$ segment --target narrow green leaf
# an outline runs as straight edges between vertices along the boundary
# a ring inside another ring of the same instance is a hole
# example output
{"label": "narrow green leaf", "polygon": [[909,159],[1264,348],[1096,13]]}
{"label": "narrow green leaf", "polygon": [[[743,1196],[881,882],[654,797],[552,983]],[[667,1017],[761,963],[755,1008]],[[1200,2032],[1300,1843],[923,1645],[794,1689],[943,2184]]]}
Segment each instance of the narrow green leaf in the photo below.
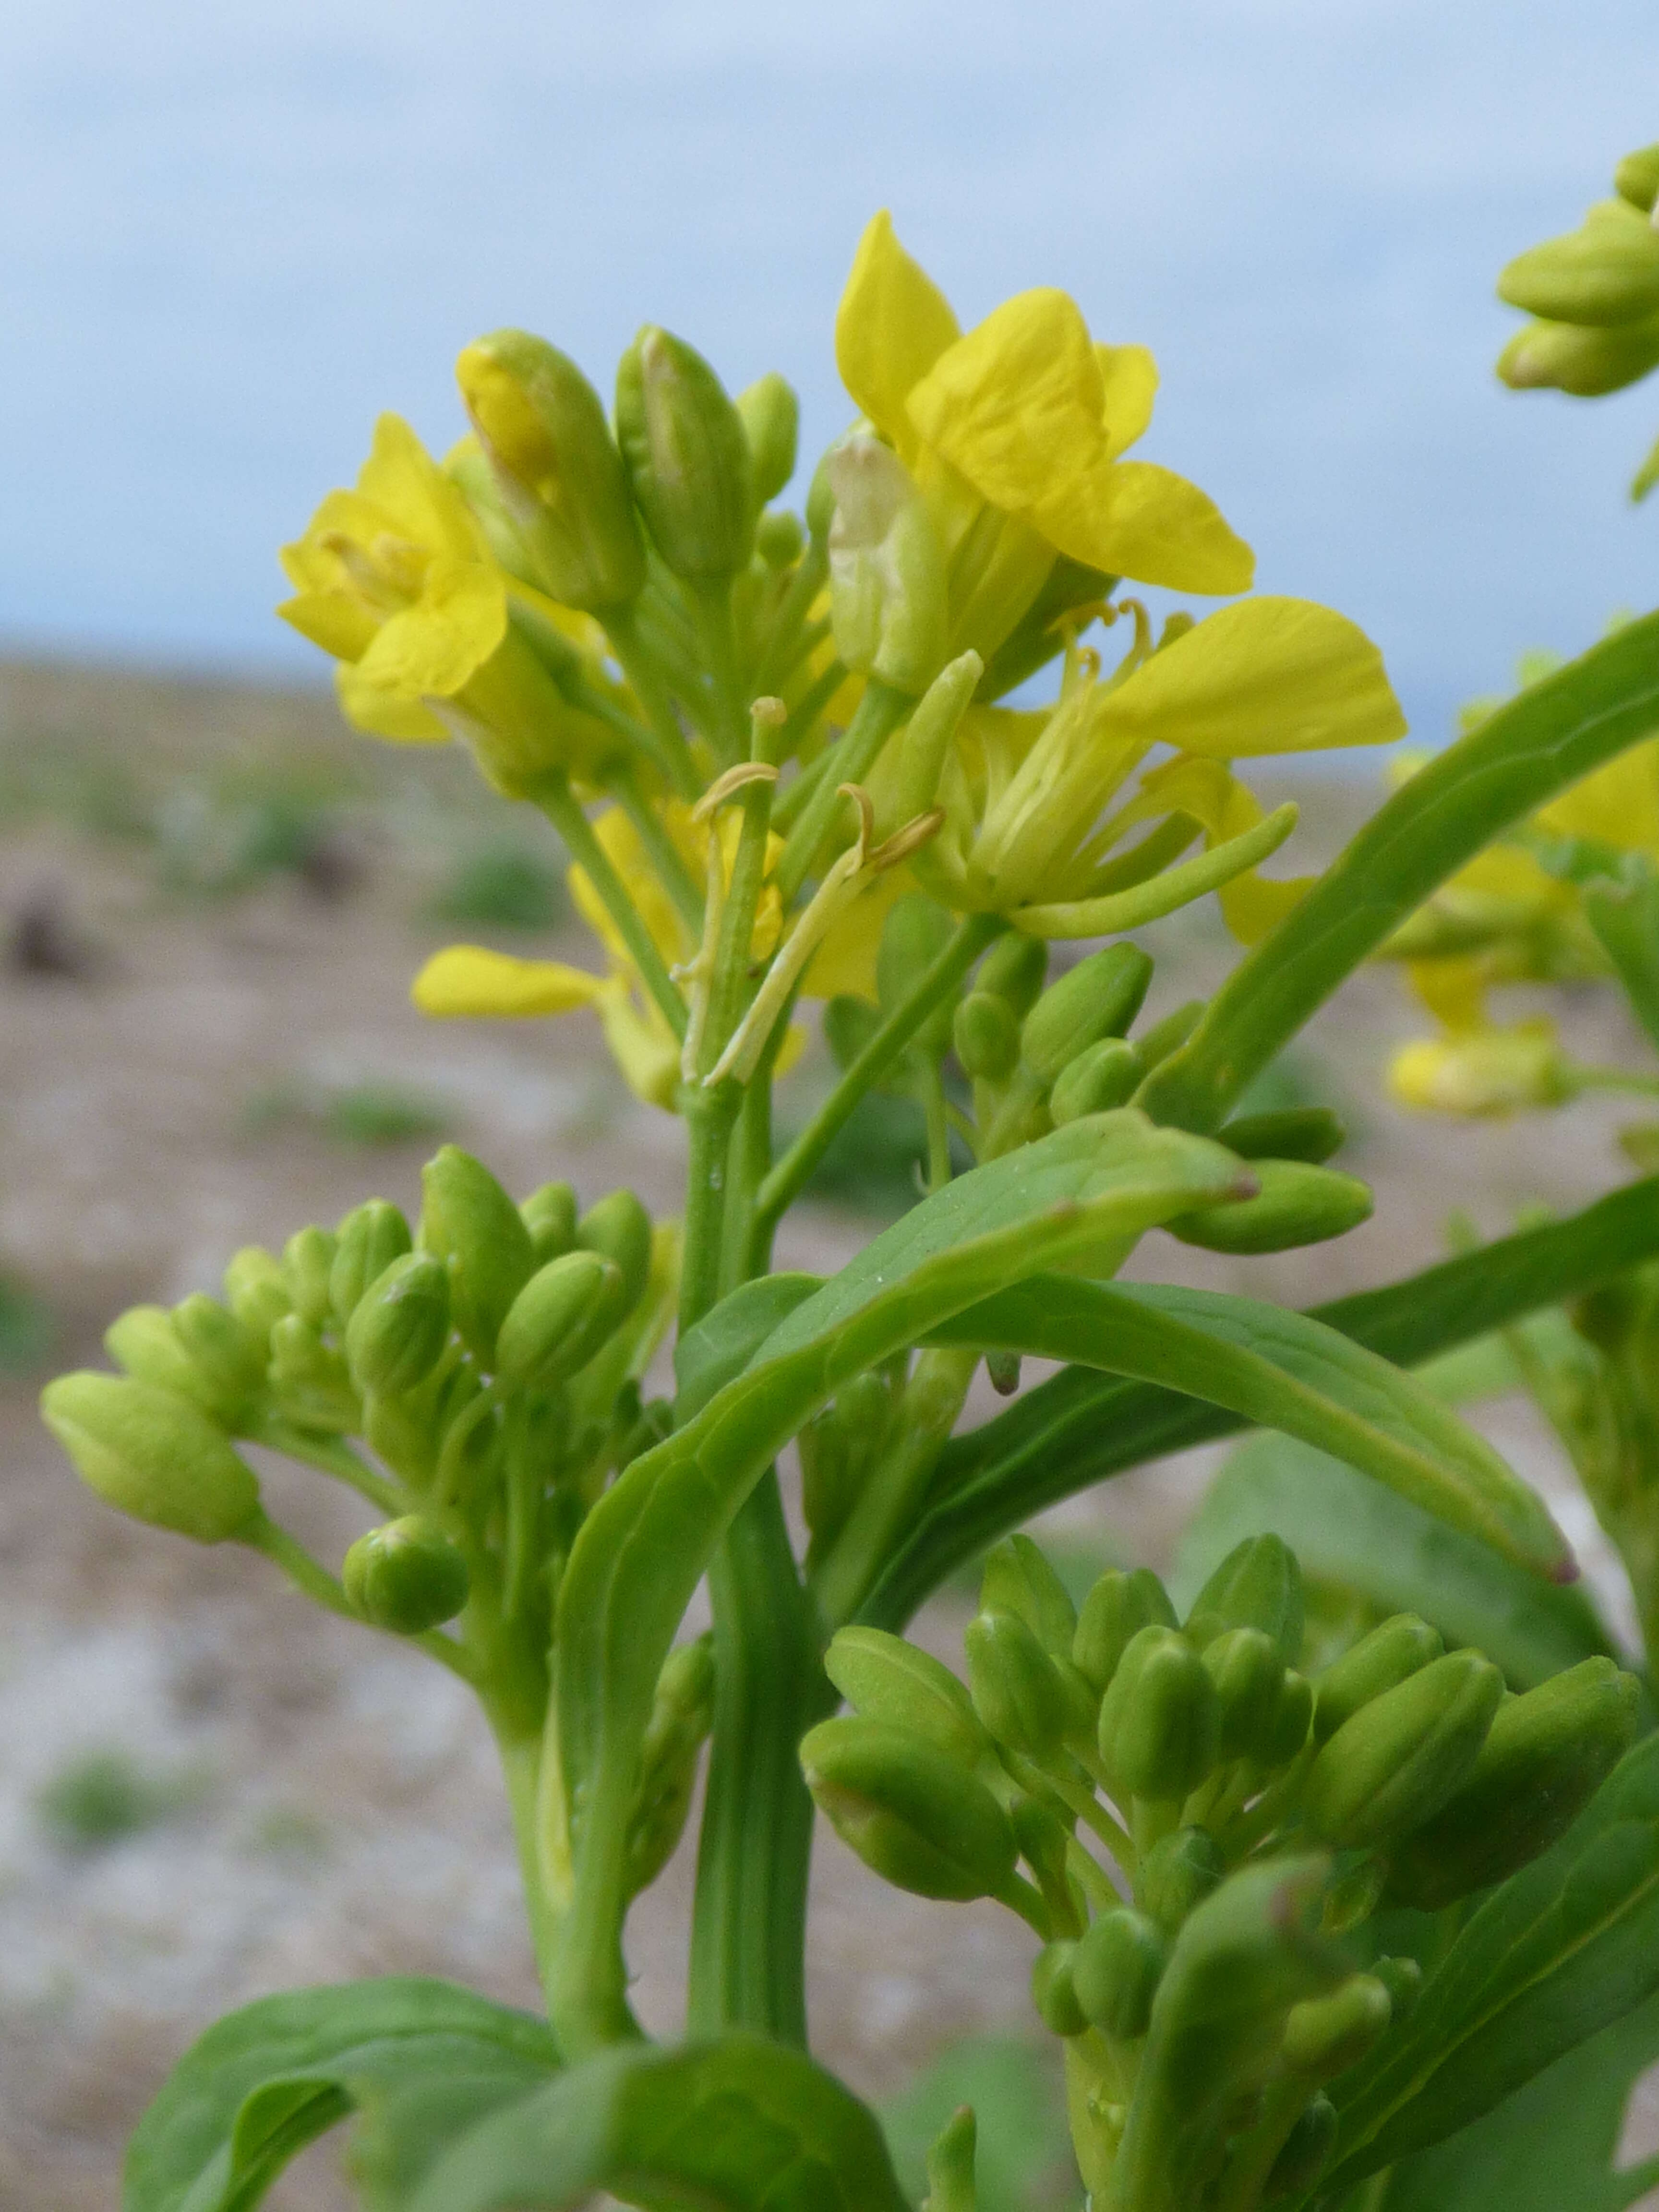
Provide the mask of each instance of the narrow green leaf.
{"label": "narrow green leaf", "polygon": [[879,2125],[866,2106],[802,2053],[750,2038],[735,2037],[675,2051],[632,2045],[610,2050],[483,2123],[437,2166],[412,2202],[411,2212],[553,2212],[582,2204],[602,2188],[632,2201],[712,2212],[906,2212]]}
{"label": "narrow green leaf", "polygon": [[1443,883],[1506,828],[1659,726],[1659,613],[1631,623],[1551,677],[1526,690],[1410,779],[1364,826],[1286,919],[1241,963],[1212,1000],[1192,1039],[1151,1073],[1136,1100],[1158,1121],[1201,1130],[1216,1128],[1231,1103],[1352,972]]}
{"label": "narrow green leaf", "polygon": [[257,2204],[284,2165],[318,2136],[355,2111],[360,2117],[354,2155],[368,2212],[400,2212],[410,2187],[451,2136],[546,2079],[559,2065],[558,2048],[547,2025],[441,1980],[392,1978],[291,1991],[258,2002],[222,2019],[184,2056],[133,2134],[125,2166],[123,2212],[240,2212]]}
{"label": "narrow green leaf", "polygon": [[677,1424],[683,1425],[747,1366],[757,1351],[788,1314],[822,1287],[823,1279],[805,1273],[781,1272],[757,1278],[739,1286],[720,1302],[676,1341],[673,1358],[678,1389],[675,1408]]}

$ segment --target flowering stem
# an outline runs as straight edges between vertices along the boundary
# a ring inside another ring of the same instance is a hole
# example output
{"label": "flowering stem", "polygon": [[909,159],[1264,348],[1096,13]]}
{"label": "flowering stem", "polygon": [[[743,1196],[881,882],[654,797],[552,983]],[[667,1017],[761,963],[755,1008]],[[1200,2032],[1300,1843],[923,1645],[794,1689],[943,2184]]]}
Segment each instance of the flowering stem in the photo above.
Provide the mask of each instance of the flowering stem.
{"label": "flowering stem", "polygon": [[610,786],[633,826],[651,863],[680,915],[695,935],[702,923],[703,899],[680,853],[669,835],[661,817],[643,796],[631,771],[623,769],[612,774]]}
{"label": "flowering stem", "polygon": [[828,575],[827,544],[820,539],[810,540],[780,603],[757,676],[757,692],[762,694],[775,691],[787,668],[793,664],[796,642]]}
{"label": "flowering stem", "polygon": [[622,938],[644,984],[677,1038],[684,1039],[688,1020],[687,1008],[654,942],[619,875],[605,853],[562,772],[556,772],[539,781],[532,795],[562,836],[573,860],[583,868]]}
{"label": "flowering stem", "polygon": [[840,783],[861,781],[873,765],[891,733],[914,708],[914,699],[872,678],[846,732],[830,750],[835,774],[823,774],[789,834],[777,867],[777,881],[786,904],[793,901],[813,866],[838,802]]}
{"label": "flowering stem", "polygon": [[684,798],[695,798],[701,783],[671,697],[641,636],[632,605],[609,608],[605,614],[605,628],[620,666],[643,708],[660,765]]}

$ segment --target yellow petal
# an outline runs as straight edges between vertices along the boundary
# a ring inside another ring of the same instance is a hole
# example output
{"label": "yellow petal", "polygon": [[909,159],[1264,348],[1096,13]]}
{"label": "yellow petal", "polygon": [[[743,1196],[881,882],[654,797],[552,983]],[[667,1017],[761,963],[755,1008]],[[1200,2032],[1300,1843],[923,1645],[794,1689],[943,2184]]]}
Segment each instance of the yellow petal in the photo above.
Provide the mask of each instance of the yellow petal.
{"label": "yellow petal", "polygon": [[863,233],[837,313],[835,337],[837,363],[844,385],[860,410],[890,441],[906,461],[913,459],[917,440],[904,408],[911,389],[958,336],[958,323],[943,295],[898,242],[885,210],[874,216]]}
{"label": "yellow petal", "polygon": [[1249,590],[1254,576],[1254,556],[1205,493],[1171,471],[1145,462],[1113,462],[1104,454],[1092,469],[1060,476],[1033,518],[1062,553],[1109,573],[1177,590],[1218,596]]}
{"label": "yellow petal", "polygon": [[1537,818],[1543,827],[1558,834],[1607,842],[1624,850],[1659,851],[1659,741],[1650,741],[1624,752],[1541,810]]}
{"label": "yellow petal", "polygon": [[1151,422],[1159,377],[1153,355],[1147,348],[1136,344],[1113,346],[1097,343],[1094,349],[1104,386],[1103,419],[1106,433],[1108,458],[1115,460],[1142,435]]}
{"label": "yellow petal", "polygon": [[475,945],[454,945],[431,957],[410,987],[412,1001],[423,1013],[435,1017],[521,1018],[556,1015],[595,1004],[604,998],[607,987],[603,980],[562,963],[522,959]]}
{"label": "yellow petal", "polygon": [[365,678],[409,698],[453,698],[500,647],[507,628],[507,592],[501,571],[481,563],[439,558],[428,568],[421,598],[416,605],[388,617],[362,657],[361,666]]}
{"label": "yellow petal", "polygon": [[902,895],[918,887],[909,869],[900,866],[874,878],[854,904],[834,921],[808,967],[802,988],[805,996],[826,1000],[841,994],[877,1002],[876,962],[882,932],[889,912]]}
{"label": "yellow petal", "polygon": [[378,632],[379,622],[360,599],[338,590],[305,590],[277,606],[276,613],[308,640],[340,660],[352,663],[361,659]]}
{"label": "yellow petal", "polygon": [[450,741],[452,732],[426,704],[389,691],[363,675],[360,667],[343,661],[335,669],[336,690],[343,713],[355,726],[370,735],[398,743],[440,744]]}
{"label": "yellow petal", "polygon": [[394,414],[384,413],[376,422],[370,456],[359,473],[357,491],[382,511],[394,529],[416,544],[464,560],[480,560],[485,552],[483,534],[459,488],[445,474],[408,423]]}
{"label": "yellow petal", "polygon": [[1465,957],[1415,959],[1407,963],[1407,975],[1415,994],[1449,1032],[1472,1032],[1486,1030],[1486,979],[1480,962]]}
{"label": "yellow petal", "polygon": [[607,991],[598,1003],[609,1049],[630,1089],[643,1101],[673,1112],[681,1077],[681,1048],[653,1006],[643,1014],[634,1004],[624,988]]}
{"label": "yellow petal", "polygon": [[[1125,830],[1143,820],[1160,818],[1175,812],[1184,813],[1203,827],[1206,848],[1212,850],[1255,828],[1265,818],[1256,798],[1216,759],[1185,755],[1143,777],[1139,795],[1120,818]],[[1251,868],[1219,886],[1217,896],[1226,926],[1240,944],[1251,946],[1263,939],[1304,896],[1316,878],[1266,878]]]}
{"label": "yellow petal", "polygon": [[1219,610],[1141,665],[1106,702],[1102,714],[1115,728],[1215,759],[1391,742],[1407,726],[1376,649],[1357,626],[1329,609],[1297,599],[1264,596]]}

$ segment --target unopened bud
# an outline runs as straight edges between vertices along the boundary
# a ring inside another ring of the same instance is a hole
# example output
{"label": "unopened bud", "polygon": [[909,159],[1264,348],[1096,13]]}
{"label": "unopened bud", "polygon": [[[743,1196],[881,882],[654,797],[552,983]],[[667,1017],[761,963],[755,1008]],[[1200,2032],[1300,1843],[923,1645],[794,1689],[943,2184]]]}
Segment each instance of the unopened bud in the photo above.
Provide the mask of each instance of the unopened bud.
{"label": "unopened bud", "polygon": [[1417,1616],[1401,1613],[1387,1619],[1322,1673],[1316,1685],[1316,1709],[1313,1725],[1316,1741],[1322,1745],[1364,1706],[1442,1656],[1445,1647],[1438,1632]]}
{"label": "unopened bud", "polygon": [[1643,322],[1607,328],[1590,328],[1555,322],[1534,321],[1515,335],[1501,352],[1495,368],[1498,378],[1512,389],[1555,388],[1581,398],[1607,396],[1641,380],[1659,362],[1659,316]]}
{"label": "unopened bud", "polygon": [[1346,1131],[1337,1115],[1328,1108],[1310,1106],[1241,1117],[1222,1126],[1215,1139],[1240,1158],[1248,1159],[1273,1158],[1322,1165],[1346,1141]]}
{"label": "unopened bud", "polygon": [[257,1340],[266,1343],[275,1323],[294,1310],[294,1300],[283,1265],[269,1252],[258,1246],[247,1246],[236,1252],[224,1271],[222,1283],[229,1309]]}
{"label": "unopened bud", "polygon": [[574,1191],[568,1182],[555,1182],[545,1184],[520,1203],[520,1212],[531,1235],[534,1263],[538,1267],[573,1249],[576,1240],[577,1206]]}
{"label": "unopened bud", "polygon": [[1644,214],[1651,212],[1659,196],[1659,145],[1652,145],[1624,156],[1614,169],[1614,187],[1621,198]]}
{"label": "unopened bud", "polygon": [[1199,1209],[1168,1223],[1170,1232],[1185,1243],[1225,1253],[1255,1255],[1302,1247],[1344,1235],[1370,1217],[1375,1201],[1367,1184],[1338,1170],[1297,1161],[1259,1158],[1252,1163],[1251,1176],[1259,1187],[1257,1195]]}
{"label": "unopened bud", "polygon": [[1219,1756],[1224,1761],[1237,1759],[1265,1759],[1273,1746],[1285,1670],[1277,1644],[1260,1629],[1241,1626],[1216,1638],[1205,1648],[1201,1661],[1215,1685],[1221,1716]]}
{"label": "unopened bud", "polygon": [[1201,1826],[1188,1825],[1163,1838],[1143,1858],[1137,1884],[1137,1898],[1142,1908],[1159,1927],[1172,1935],[1224,1879],[1224,1863],[1219,1846],[1208,1831]]}
{"label": "unopened bud", "polygon": [[548,593],[563,605],[594,611],[630,602],[644,582],[644,554],[625,471],[598,395],[574,362],[545,342],[521,331],[502,330],[475,342],[457,360],[457,374],[465,403],[496,477],[507,511]]}
{"label": "unopened bud", "polygon": [[1073,1942],[1063,1941],[1048,1943],[1034,1961],[1031,1978],[1032,2002],[1040,2018],[1052,2033],[1068,2039],[1085,2033],[1091,2024],[1076,1997],[1073,1982],[1073,1963],[1077,1947]]}
{"label": "unopened bud", "polygon": [[688,344],[657,326],[644,326],[619,363],[616,394],[617,434],[634,497],[662,560],[677,575],[697,582],[716,582],[738,574],[750,559],[755,509],[753,464],[743,421],[710,365]]}
{"label": "unopened bud", "polygon": [[618,1188],[599,1200],[581,1217],[575,1233],[578,1246],[612,1262],[622,1276],[621,1304],[612,1323],[613,1328],[632,1311],[647,1287],[652,1263],[653,1241],[651,1221],[643,1204],[630,1189]]}
{"label": "unopened bud", "polygon": [[1270,1768],[1287,1765],[1300,1754],[1308,1741],[1314,1712],[1313,1686],[1300,1673],[1288,1668],[1282,1678],[1279,1706],[1273,1735],[1261,1764]]}
{"label": "unopened bud", "polygon": [[192,1293],[173,1309],[172,1322],[178,1338],[213,1395],[209,1407],[233,1427],[239,1425],[264,1390],[266,1380],[267,1347],[231,1312],[207,1294]]}
{"label": "unopened bud", "polygon": [[287,1316],[271,1331],[269,1377],[283,1414],[299,1426],[343,1434],[357,1427],[362,1408],[343,1356],[325,1344],[318,1332],[296,1313]]}
{"label": "unopened bud", "polygon": [[159,1305],[143,1304],[126,1310],[106,1330],[103,1340],[106,1351],[127,1376],[155,1387],[173,1391],[192,1401],[216,1420],[223,1418],[224,1410],[214,1386],[189,1353],[176,1330],[172,1315]]}
{"label": "unopened bud", "polygon": [[1392,2019],[1402,2023],[1414,2008],[1424,1985],[1423,1966],[1413,1957],[1385,1955],[1374,1960],[1370,1971],[1383,1985],[1389,1994]]}
{"label": "unopened bud", "polygon": [[899,740],[890,808],[891,824],[896,829],[927,812],[935,805],[943,773],[956,735],[972,698],[984,665],[977,653],[969,650],[949,662],[933,681],[910,715]]}
{"label": "unopened bud", "polygon": [[605,1336],[596,1336],[595,1316],[620,1318],[623,1285],[620,1270],[593,1251],[576,1250],[546,1263],[521,1289],[501,1325],[495,1353],[495,1373],[500,1381],[514,1389],[549,1389],[576,1371],[597,1349]]}
{"label": "unopened bud", "polygon": [[470,1349],[487,1365],[493,1360],[497,1334],[510,1306],[532,1271],[533,1255],[530,1232],[518,1210],[497,1181],[478,1161],[453,1145],[445,1145],[422,1170],[423,1206],[420,1228],[420,1245],[449,1268],[453,1320]]}
{"label": "unopened bud", "polygon": [[956,1009],[951,1038],[958,1061],[970,1079],[1000,1082],[1012,1072],[1019,1053],[1018,1024],[1005,1000],[978,989],[968,994]]}
{"label": "unopened bud", "polygon": [[1150,1569],[1112,1570],[1097,1580],[1085,1601],[1073,1640],[1073,1662],[1098,1694],[1106,1689],[1129,1642],[1142,1628],[1155,1626],[1174,1629],[1177,1624],[1174,1608],[1160,1580]]}
{"label": "unopened bud", "polygon": [[1391,1855],[1389,1894],[1392,1899],[1431,1911],[1510,1875],[1546,1850],[1565,1832],[1634,1740],[1640,1693],[1635,1676],[1621,1672],[1611,1658],[1592,1657],[1501,1705],[1468,1778],[1425,1826],[1410,1833]]}
{"label": "unopened bud", "polygon": [[1081,1049],[1109,1036],[1121,1036],[1139,1010],[1152,976],[1152,962],[1139,948],[1123,939],[1086,957],[1043,993],[1026,1016],[1022,1030],[1021,1054],[1025,1066],[1041,1086],[1048,1087]]}
{"label": "unopened bud", "polygon": [[757,508],[767,507],[785,489],[795,472],[798,449],[799,403],[793,389],[781,374],[770,371],[739,393],[733,403],[750,451],[754,502]]}
{"label": "unopened bud", "polygon": [[340,1222],[330,1276],[330,1298],[334,1317],[341,1327],[347,1325],[364,1294],[394,1261],[411,1251],[412,1240],[407,1221],[399,1209],[382,1200],[370,1200],[355,1209]]}
{"label": "unopened bud", "polygon": [[434,1370],[448,1340],[450,1323],[450,1285],[444,1263],[430,1255],[410,1252],[391,1262],[357,1301],[345,1333],[345,1352],[352,1378],[361,1391],[376,1395],[397,1395],[415,1389]]}
{"label": "unopened bud", "polygon": [[1016,1019],[1021,1022],[1040,997],[1046,981],[1048,951],[1046,942],[1011,932],[998,940],[987,953],[976,974],[975,988],[1005,1000]]}
{"label": "unopened bud", "polygon": [[342,1583],[353,1609],[372,1626],[402,1635],[418,1635],[452,1620],[466,1603],[470,1577],[462,1553],[438,1522],[427,1516],[411,1515],[389,1522],[360,1537],[347,1551],[341,1570]]}
{"label": "unopened bud", "polygon": [[1002,1610],[1017,1613],[1034,1632],[1045,1650],[1054,1658],[1071,1659],[1077,1624],[1077,1611],[1060,1578],[1036,1544],[1030,1537],[1018,1534],[994,1546],[988,1556],[981,1577],[980,1603],[981,1611]]}
{"label": "unopened bud", "polygon": [[856,434],[842,441],[828,457],[829,479],[836,504],[829,535],[830,604],[837,652],[850,670],[875,678],[912,696],[924,693],[945,664],[949,644],[945,562],[927,507],[897,455],[874,437]]}
{"label": "unopened bud", "polygon": [[1036,1798],[1023,1795],[1016,1798],[1010,1811],[1019,1853],[1030,1867],[1056,1926],[1070,1925],[1079,1907],[1067,1863],[1072,1832],[1068,1820]]}
{"label": "unopened bud", "polygon": [[825,1721],[807,1733],[799,1747],[802,1765],[811,1796],[841,1836],[866,1863],[896,1886],[922,1896],[962,1901],[1003,1892],[1013,1875],[1018,1847],[1009,1817],[986,1786],[933,1744],[913,1732],[856,1717]]}
{"label": "unopened bud", "polygon": [[992,1747],[966,1690],[957,1676],[931,1655],[896,1636],[871,1627],[854,1626],[837,1631],[825,1654],[824,1667],[830,1680],[858,1714],[872,1720],[914,1730],[963,1765],[970,1769]]}
{"label": "unopened bud", "polygon": [[1361,1708],[1323,1747],[1310,1770],[1303,1802],[1313,1832],[1332,1844],[1356,1849],[1381,1843],[1419,1826],[1440,1809],[1471,1771],[1504,1694],[1500,1671],[1475,1651],[1449,1653]]}
{"label": "unopened bud", "polygon": [[1041,1762],[1057,1752],[1071,1724],[1070,1705],[1054,1665],[1030,1627],[1015,1613],[994,1610],[977,1614],[963,1634],[974,1707],[998,1744]]}
{"label": "unopened bud", "polygon": [[1280,1537],[1271,1532],[1244,1540],[1224,1558],[1200,1589],[1188,1613],[1184,1632],[1200,1650],[1226,1632],[1237,1627],[1256,1627],[1273,1640],[1285,1663],[1292,1664],[1299,1654],[1304,1632],[1305,1599],[1300,1565]]}
{"label": "unopened bud", "polygon": [[1076,1946],[1070,1966],[1073,1996],[1089,2024],[1115,2040],[1133,2039],[1145,2033],[1168,1951],[1158,1927],[1146,1914],[1127,1907],[1116,1907],[1102,1913]]}
{"label": "unopened bud", "polygon": [[1312,2190],[1328,2163],[1334,2148],[1340,2118],[1332,2100],[1322,2093],[1316,2094],[1291,2129],[1271,2167],[1262,2197],[1266,2203],[1285,2198],[1300,2198]]}
{"label": "unopened bud", "polygon": [[1593,205],[1579,229],[1531,248],[1511,261],[1501,272],[1497,288],[1501,299],[1526,313],[1553,322],[1589,326],[1623,325],[1659,313],[1659,234],[1626,198],[1617,198]]}
{"label": "unopened bud", "polygon": [[774,508],[759,515],[756,526],[756,551],[766,566],[776,571],[788,569],[799,560],[805,549],[805,538],[801,523],[794,514],[787,510]]}
{"label": "unopened bud", "polygon": [[137,1519],[210,1544],[245,1534],[260,1513],[258,1481],[210,1417],[191,1401],[146,1382],[82,1370],[57,1378],[41,1393],[41,1414],[89,1486],[115,1508]]}
{"label": "unopened bud", "polygon": [[337,1243],[332,1233],[312,1224],[294,1233],[283,1249],[283,1269],[295,1312],[313,1328],[322,1329],[331,1323],[332,1314],[329,1284]]}
{"label": "unopened bud", "polygon": [[1381,1979],[1370,1973],[1356,1973],[1328,1996],[1309,1999],[1291,2008],[1286,2018],[1283,2047],[1285,2062],[1291,2071],[1322,2081],[1330,2079],[1359,2062],[1391,2025],[1392,2006],[1389,1990]]}
{"label": "unopened bud", "polygon": [[640,1774],[629,1832],[627,1879],[629,1893],[635,1895],[654,1881],[672,1855],[683,1832],[691,1801],[700,1751],[712,1723],[715,1668],[709,1640],[705,1637],[672,1650],[661,1670],[641,1754]]}
{"label": "unopened bud", "polygon": [[1070,1061],[1054,1080],[1049,1100],[1049,1115],[1057,1127],[1090,1114],[1112,1110],[1127,1103],[1146,1072],[1138,1049],[1121,1037],[1103,1039]]}
{"label": "unopened bud", "polygon": [[1159,1626],[1141,1629],[1125,1649],[1101,1704],[1098,1730],[1099,1749],[1115,1788],[1135,1797],[1170,1802],[1182,1800],[1214,1768],[1218,1747],[1220,1715],[1215,1688],[1194,1644],[1181,1632]]}

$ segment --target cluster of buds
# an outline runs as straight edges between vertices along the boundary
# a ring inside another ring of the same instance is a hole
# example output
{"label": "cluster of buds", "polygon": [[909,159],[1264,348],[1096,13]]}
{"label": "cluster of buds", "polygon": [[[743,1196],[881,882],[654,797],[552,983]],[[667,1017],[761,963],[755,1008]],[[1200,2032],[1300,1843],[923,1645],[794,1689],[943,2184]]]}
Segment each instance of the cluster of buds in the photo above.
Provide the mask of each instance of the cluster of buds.
{"label": "cluster of buds", "polygon": [[1505,1879],[1561,1835],[1634,1738],[1638,1685],[1607,1659],[1592,1659],[1519,1696],[1478,1650],[1447,1650],[1431,1626],[1409,1614],[1387,1620],[1311,1678],[1303,1674],[1304,1594],[1297,1561],[1271,1535],[1245,1540],[1218,1566],[1181,1622],[1161,1582],[1147,1570],[1107,1573],[1077,1610],[1036,1545],[1018,1536],[991,1553],[966,1643],[968,1683],[909,1643],[870,1628],[843,1629],[830,1644],[827,1668],[853,1711],[820,1724],[802,1742],[802,1763],[817,1803],[864,1862],[895,1885],[937,1899],[998,1899],[1042,1939],[1031,1987],[1037,2014],[1066,2042],[1074,2142],[1093,2202],[1113,2207],[1195,2203],[1226,2174],[1224,2201],[1243,2207],[1311,2189],[1335,2139],[1329,2083],[1376,2048],[1413,1999],[1421,1973],[1413,1959],[1381,1957],[1368,1923],[1387,1905],[1433,1911]]}

